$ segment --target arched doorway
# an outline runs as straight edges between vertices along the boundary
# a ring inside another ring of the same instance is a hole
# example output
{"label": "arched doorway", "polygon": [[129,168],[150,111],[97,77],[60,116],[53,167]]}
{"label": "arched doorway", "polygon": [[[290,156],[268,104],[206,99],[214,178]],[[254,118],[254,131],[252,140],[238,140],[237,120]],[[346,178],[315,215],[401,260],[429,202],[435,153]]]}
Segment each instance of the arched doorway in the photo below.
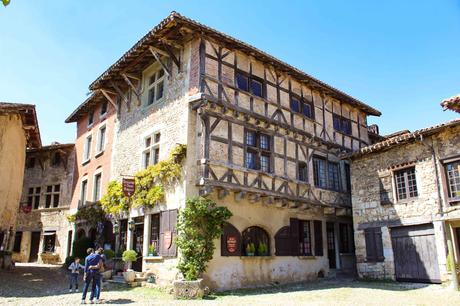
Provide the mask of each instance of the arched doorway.
{"label": "arched doorway", "polygon": [[86,236],[85,230],[82,228],[80,228],[77,232],[76,237],[77,239],[81,239],[81,238]]}

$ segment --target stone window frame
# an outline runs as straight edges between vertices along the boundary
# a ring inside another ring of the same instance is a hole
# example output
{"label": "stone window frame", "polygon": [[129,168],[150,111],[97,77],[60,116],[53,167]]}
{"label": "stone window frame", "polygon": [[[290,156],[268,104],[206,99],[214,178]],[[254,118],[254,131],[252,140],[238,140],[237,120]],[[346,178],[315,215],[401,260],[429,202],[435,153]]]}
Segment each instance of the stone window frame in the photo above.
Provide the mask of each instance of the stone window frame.
{"label": "stone window frame", "polygon": [[[89,185],[88,181],[89,181],[87,176],[86,176],[81,179],[80,187],[79,200],[79,207],[84,206],[86,203],[88,195],[88,185]],[[84,193],[83,191],[84,189]],[[86,188],[83,188],[84,187]]]}
{"label": "stone window frame", "polygon": [[[409,166],[397,168],[392,170],[392,180],[393,184],[394,196],[396,202],[403,202],[418,198],[419,194],[419,186],[417,178],[417,170],[414,164]],[[397,176],[402,173],[403,175],[403,181],[399,181],[405,184],[400,186],[404,189],[405,194],[405,198],[400,198],[400,191],[398,188],[398,178]],[[409,174],[408,172],[413,170],[413,178],[409,179]],[[411,190],[410,184],[412,181],[412,187],[415,186],[415,195],[413,190]]]}
{"label": "stone window frame", "polygon": [[[445,190],[446,196],[450,204],[456,204],[460,202],[460,195],[457,194],[459,194],[460,190],[459,186],[454,187],[453,189],[453,185],[459,185],[458,180],[460,180],[460,158],[455,158],[457,159],[451,159],[443,161],[444,174]],[[457,164],[457,173],[454,173],[455,176],[453,177],[452,178],[450,174],[453,172],[448,169],[448,165],[449,166],[455,164]],[[454,192],[458,195],[457,196],[452,196]],[[452,184],[452,180],[456,181],[454,182],[456,183]]]}
{"label": "stone window frame", "polygon": [[[43,193],[45,197],[45,208],[56,208],[60,206],[61,194],[61,184],[52,184],[50,185],[46,185]],[[49,198],[49,204],[47,203]]]}
{"label": "stone window frame", "polygon": [[[160,161],[160,151],[161,143],[162,139],[160,130],[156,130],[142,137],[141,167],[141,169],[145,169],[149,166],[156,164]],[[146,159],[148,155],[148,164]],[[151,140],[148,142],[149,138]]]}
{"label": "stone window frame", "polygon": [[[103,154],[105,150],[107,142],[107,125],[104,123],[99,126],[97,130],[96,148],[95,157],[97,157]],[[103,141],[101,144],[101,138],[103,134]],[[104,132],[102,135],[102,130],[104,130]]]}
{"label": "stone window frame", "polygon": [[[102,196],[102,182],[103,176],[102,169],[97,169],[100,171],[96,171],[93,175],[92,197],[94,203],[100,200]],[[97,183],[97,177],[99,177],[99,186],[97,186],[96,181]]]}
{"label": "stone window frame", "polygon": [[[93,138],[93,133],[91,132],[86,135],[84,139],[83,153],[82,160],[82,164],[84,164],[88,163],[91,159],[91,155]],[[89,138],[89,142],[88,140]]]}
{"label": "stone window frame", "polygon": [[[143,75],[143,82],[145,90],[144,97],[145,102],[144,103],[144,107],[148,108],[154,105],[157,105],[165,100],[165,97],[167,89],[167,74],[164,70],[159,63],[155,62],[146,69],[144,70]],[[162,96],[159,98],[157,98],[158,89],[161,82],[162,84]],[[153,93],[153,101],[150,102]],[[151,82],[152,77],[156,78]],[[159,76],[161,72],[164,73],[160,76]]]}
{"label": "stone window frame", "polygon": [[[56,231],[54,230],[47,231],[49,230],[43,232],[43,239],[42,252],[45,253],[54,253],[56,250]],[[51,248],[49,250],[47,244],[48,242],[52,243],[50,244]]]}
{"label": "stone window frame", "polygon": [[34,187],[29,187],[28,190],[27,198],[28,206],[32,207],[34,209],[38,209],[40,208],[41,192],[41,186],[36,186]]}

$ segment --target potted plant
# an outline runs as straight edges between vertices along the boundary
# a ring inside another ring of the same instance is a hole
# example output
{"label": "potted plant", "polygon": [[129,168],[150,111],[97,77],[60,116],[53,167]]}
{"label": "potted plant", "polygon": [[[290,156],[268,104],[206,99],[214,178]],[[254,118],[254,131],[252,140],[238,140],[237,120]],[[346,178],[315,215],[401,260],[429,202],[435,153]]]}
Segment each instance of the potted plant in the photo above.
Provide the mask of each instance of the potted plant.
{"label": "potted plant", "polygon": [[152,243],[148,248],[148,256],[157,256],[157,254],[156,249],[154,244]]}
{"label": "potted plant", "polygon": [[249,256],[254,256],[255,254],[255,247],[254,243],[248,243],[246,247],[246,255]]}
{"label": "potted plant", "polygon": [[137,253],[133,250],[127,250],[123,252],[122,256],[122,260],[126,263],[127,263],[128,268],[123,274],[125,281],[129,283],[134,282],[135,278],[135,271],[131,269],[131,264],[132,262],[137,260]]}
{"label": "potted plant", "polygon": [[262,242],[258,245],[257,252],[258,250],[258,255],[261,256],[266,256],[268,253],[268,248],[267,244],[266,244]]}

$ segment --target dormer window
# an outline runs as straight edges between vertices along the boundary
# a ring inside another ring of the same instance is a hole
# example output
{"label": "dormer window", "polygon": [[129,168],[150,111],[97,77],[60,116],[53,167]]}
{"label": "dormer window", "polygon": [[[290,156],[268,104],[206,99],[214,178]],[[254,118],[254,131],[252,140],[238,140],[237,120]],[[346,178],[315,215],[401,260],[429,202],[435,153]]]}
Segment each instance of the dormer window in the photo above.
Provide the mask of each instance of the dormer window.
{"label": "dormer window", "polygon": [[163,69],[161,69],[148,76],[148,94],[147,105],[151,105],[162,100],[162,99],[164,95],[164,84],[165,74]]}

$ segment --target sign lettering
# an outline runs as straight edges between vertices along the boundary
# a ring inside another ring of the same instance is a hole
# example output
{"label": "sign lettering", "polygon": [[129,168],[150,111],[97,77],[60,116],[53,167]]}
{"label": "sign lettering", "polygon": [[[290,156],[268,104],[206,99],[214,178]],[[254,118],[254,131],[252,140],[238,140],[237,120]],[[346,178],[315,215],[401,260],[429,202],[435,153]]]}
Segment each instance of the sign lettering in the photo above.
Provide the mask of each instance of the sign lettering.
{"label": "sign lettering", "polygon": [[227,242],[226,240],[227,249],[229,253],[235,253],[237,249],[237,237],[235,236],[229,236],[231,235],[227,236]]}
{"label": "sign lettering", "polygon": [[126,197],[130,197],[134,194],[135,188],[135,180],[132,178],[123,178],[122,181],[122,186],[123,192]]}

